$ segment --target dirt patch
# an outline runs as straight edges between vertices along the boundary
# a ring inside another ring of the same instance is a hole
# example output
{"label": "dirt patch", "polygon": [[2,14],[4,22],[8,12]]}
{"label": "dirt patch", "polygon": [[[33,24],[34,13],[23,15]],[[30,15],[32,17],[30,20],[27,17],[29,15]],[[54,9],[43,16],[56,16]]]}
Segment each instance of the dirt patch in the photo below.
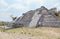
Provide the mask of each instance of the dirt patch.
{"label": "dirt patch", "polygon": [[38,36],[34,36],[23,34],[19,34],[13,33],[1,32],[0,33],[0,39],[42,39],[42,37]]}

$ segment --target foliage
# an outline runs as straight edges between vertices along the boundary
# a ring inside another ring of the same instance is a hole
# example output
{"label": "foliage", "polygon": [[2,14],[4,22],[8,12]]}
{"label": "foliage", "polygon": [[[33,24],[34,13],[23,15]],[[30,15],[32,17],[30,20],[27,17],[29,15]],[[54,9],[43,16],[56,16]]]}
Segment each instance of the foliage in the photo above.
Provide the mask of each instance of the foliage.
{"label": "foliage", "polygon": [[11,17],[13,21],[18,17],[13,17],[11,14],[10,18]]}
{"label": "foliage", "polygon": [[58,12],[56,7],[49,9],[54,12],[54,14],[58,17],[60,17],[60,12],[59,10]]}
{"label": "foliage", "polygon": [[9,22],[7,22],[1,21],[0,24],[0,26],[3,26],[8,25]]}

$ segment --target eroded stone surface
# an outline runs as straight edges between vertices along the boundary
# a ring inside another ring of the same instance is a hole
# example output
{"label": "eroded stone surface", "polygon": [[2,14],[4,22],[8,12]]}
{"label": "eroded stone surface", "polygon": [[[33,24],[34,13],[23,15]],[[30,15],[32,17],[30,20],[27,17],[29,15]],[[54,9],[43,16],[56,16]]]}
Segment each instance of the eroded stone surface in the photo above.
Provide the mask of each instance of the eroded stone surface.
{"label": "eroded stone surface", "polygon": [[[41,26],[39,25],[44,26],[53,26],[60,27],[60,18],[57,18],[54,13],[55,12],[53,12],[50,10],[49,10],[43,6],[41,8],[34,10],[29,11],[23,14],[23,16],[18,18],[18,19],[15,20],[15,22],[10,23],[9,27],[10,26],[16,27],[15,26],[17,27],[18,26],[24,26],[33,27],[37,27],[38,25]],[[37,12],[38,12],[38,13],[37,14]]]}

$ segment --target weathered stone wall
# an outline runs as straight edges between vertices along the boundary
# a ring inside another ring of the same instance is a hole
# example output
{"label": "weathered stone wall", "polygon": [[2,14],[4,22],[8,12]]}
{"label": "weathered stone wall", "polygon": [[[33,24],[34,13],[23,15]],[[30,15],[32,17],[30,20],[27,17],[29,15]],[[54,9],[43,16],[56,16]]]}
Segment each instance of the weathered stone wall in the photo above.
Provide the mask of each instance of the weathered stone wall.
{"label": "weathered stone wall", "polygon": [[24,25],[24,26],[28,26],[35,12],[34,11],[30,11],[26,13],[25,13],[21,20],[19,20],[16,22]]}
{"label": "weathered stone wall", "polygon": [[44,15],[42,23],[42,26],[57,26],[55,27],[59,26],[60,28],[60,19],[58,19],[58,18],[51,15]]}

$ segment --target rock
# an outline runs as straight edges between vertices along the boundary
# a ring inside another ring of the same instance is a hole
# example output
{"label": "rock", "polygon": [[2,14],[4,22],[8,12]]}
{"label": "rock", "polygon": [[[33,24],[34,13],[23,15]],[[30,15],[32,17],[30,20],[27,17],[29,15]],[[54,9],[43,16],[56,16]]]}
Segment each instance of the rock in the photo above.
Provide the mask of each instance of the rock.
{"label": "rock", "polygon": [[35,10],[32,10],[25,13],[20,17],[15,20],[13,23],[13,21],[8,25],[14,27],[22,26],[33,27],[37,27],[38,25],[41,26],[49,26],[60,27],[59,24],[60,26],[60,18],[57,18],[54,12],[50,10],[49,10],[43,6],[40,6],[42,7]]}

